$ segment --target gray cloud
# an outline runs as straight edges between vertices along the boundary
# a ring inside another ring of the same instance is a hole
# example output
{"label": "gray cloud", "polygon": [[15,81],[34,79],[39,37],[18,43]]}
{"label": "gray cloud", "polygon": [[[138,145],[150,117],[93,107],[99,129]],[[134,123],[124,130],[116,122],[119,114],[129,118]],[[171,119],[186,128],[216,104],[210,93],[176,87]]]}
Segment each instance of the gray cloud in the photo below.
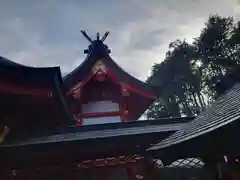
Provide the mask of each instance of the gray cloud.
{"label": "gray cloud", "polygon": [[92,0],[72,0],[68,1],[62,0],[47,0],[37,1],[23,0],[19,1],[15,0],[5,0],[1,2],[0,11],[0,55],[4,56],[21,63],[36,66],[49,66],[60,65],[65,73],[74,69],[84,58],[83,49],[87,47],[88,43],[81,35],[79,31],[83,29],[87,30],[92,37],[98,31],[103,32],[107,30],[111,30],[111,34],[106,42],[112,50],[112,55],[116,62],[130,73],[141,79],[145,79],[149,73],[153,63],[162,61],[167,50],[169,42],[179,38],[185,38],[190,41],[192,37],[198,35],[210,13],[218,13],[225,16],[229,15],[240,19],[240,7],[237,0],[214,0],[210,1],[204,0],[166,0],[162,1],[156,0],[121,0],[123,1],[111,0],[100,1]]}

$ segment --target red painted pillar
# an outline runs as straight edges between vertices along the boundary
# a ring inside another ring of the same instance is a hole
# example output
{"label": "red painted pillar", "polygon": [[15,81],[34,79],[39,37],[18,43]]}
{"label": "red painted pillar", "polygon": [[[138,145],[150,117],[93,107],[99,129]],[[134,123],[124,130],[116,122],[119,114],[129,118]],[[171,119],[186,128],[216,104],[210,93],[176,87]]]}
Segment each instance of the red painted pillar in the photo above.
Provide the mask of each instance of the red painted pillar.
{"label": "red painted pillar", "polygon": [[[147,176],[148,179],[146,180],[157,180],[157,175],[155,171],[155,163],[153,159],[145,159],[144,163],[146,164],[144,164],[145,168],[145,176]],[[145,180],[146,178],[146,177],[144,178]]]}
{"label": "red painted pillar", "polygon": [[126,168],[127,173],[128,177],[129,180],[137,180],[136,174],[132,166],[130,166]]}

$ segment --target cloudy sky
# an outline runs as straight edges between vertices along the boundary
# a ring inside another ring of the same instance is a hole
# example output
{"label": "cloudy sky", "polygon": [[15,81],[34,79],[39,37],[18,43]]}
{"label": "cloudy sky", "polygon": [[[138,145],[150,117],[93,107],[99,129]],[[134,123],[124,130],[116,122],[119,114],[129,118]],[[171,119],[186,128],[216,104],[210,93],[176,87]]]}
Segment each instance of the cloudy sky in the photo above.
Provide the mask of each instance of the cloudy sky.
{"label": "cloudy sky", "polygon": [[87,47],[89,43],[80,35],[80,30],[87,30],[90,36],[95,37],[95,33],[98,31],[103,34],[108,29],[111,33],[105,42],[112,50],[112,56],[117,63],[128,72],[141,80],[145,80],[150,73],[151,66],[155,63],[162,61],[167,50],[169,42],[179,38],[191,41],[194,36],[198,36],[199,33],[209,15],[217,13],[224,16],[233,16],[240,21],[240,0],[134,0],[40,0],[1,0],[0,11],[0,55],[23,64],[35,66],[61,66],[63,74],[72,70],[84,59],[83,49]]}

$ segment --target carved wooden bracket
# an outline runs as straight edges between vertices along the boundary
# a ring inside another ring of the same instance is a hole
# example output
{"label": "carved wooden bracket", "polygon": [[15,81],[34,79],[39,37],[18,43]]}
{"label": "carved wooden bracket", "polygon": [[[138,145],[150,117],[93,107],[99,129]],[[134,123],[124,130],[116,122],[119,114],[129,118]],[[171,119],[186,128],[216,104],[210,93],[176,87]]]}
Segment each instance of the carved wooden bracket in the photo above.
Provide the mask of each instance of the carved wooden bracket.
{"label": "carved wooden bracket", "polygon": [[121,83],[121,87],[122,95],[125,96],[129,96],[130,94],[126,84],[125,83]]}
{"label": "carved wooden bracket", "polygon": [[102,60],[98,60],[94,65],[92,69],[92,72],[95,76],[96,80],[100,81],[104,81],[106,78],[107,72],[107,68],[103,62]]}
{"label": "carved wooden bracket", "polygon": [[92,69],[93,74],[97,74],[98,72],[102,72],[107,73],[107,68],[105,64],[104,64],[102,60],[98,60],[94,65]]}

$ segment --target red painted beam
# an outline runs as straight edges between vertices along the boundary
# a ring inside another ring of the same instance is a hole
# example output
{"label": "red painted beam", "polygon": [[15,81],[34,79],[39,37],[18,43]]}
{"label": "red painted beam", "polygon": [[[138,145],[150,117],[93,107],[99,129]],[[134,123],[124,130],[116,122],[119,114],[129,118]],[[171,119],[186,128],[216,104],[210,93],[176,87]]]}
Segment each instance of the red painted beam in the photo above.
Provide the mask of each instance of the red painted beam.
{"label": "red painted beam", "polygon": [[78,81],[73,87],[69,89],[66,95],[68,96],[71,95],[77,99],[79,99],[81,96],[81,91],[84,86],[91,80],[94,75],[95,74],[91,73],[82,81]]}
{"label": "red painted beam", "polygon": [[121,156],[119,157],[115,157],[99,159],[91,160],[84,161],[77,164],[77,167],[81,169],[96,168],[102,167],[121,166],[127,166],[125,165],[136,163],[142,159],[135,156]]}
{"label": "red painted beam", "polygon": [[[127,85],[127,89],[131,91],[146,97],[151,98],[155,98],[155,95],[152,94],[148,92],[144,92],[139,89],[136,88],[127,84],[125,85]],[[108,77],[109,77],[114,80],[120,82],[120,80],[114,75],[115,74],[109,71],[107,73]]]}
{"label": "red painted beam", "polygon": [[[71,88],[67,93],[67,95],[74,94],[79,91],[77,90],[80,89],[81,89],[84,85],[92,79],[95,74],[91,73],[82,81],[80,86],[79,87],[77,82],[76,85]],[[127,85],[127,89],[140,95],[150,98],[155,98],[155,95],[152,94],[148,92],[144,92],[141,90],[134,87],[130,85],[125,84]],[[108,70],[106,75],[112,79],[113,80],[119,83],[120,83],[120,82],[119,78],[116,77],[114,73],[113,73]]]}
{"label": "red painted beam", "polygon": [[9,83],[3,82],[5,83],[0,83],[0,92],[12,94],[21,95],[28,95],[40,97],[51,97],[52,94],[50,93],[52,92],[51,89],[35,88],[21,86]]}

